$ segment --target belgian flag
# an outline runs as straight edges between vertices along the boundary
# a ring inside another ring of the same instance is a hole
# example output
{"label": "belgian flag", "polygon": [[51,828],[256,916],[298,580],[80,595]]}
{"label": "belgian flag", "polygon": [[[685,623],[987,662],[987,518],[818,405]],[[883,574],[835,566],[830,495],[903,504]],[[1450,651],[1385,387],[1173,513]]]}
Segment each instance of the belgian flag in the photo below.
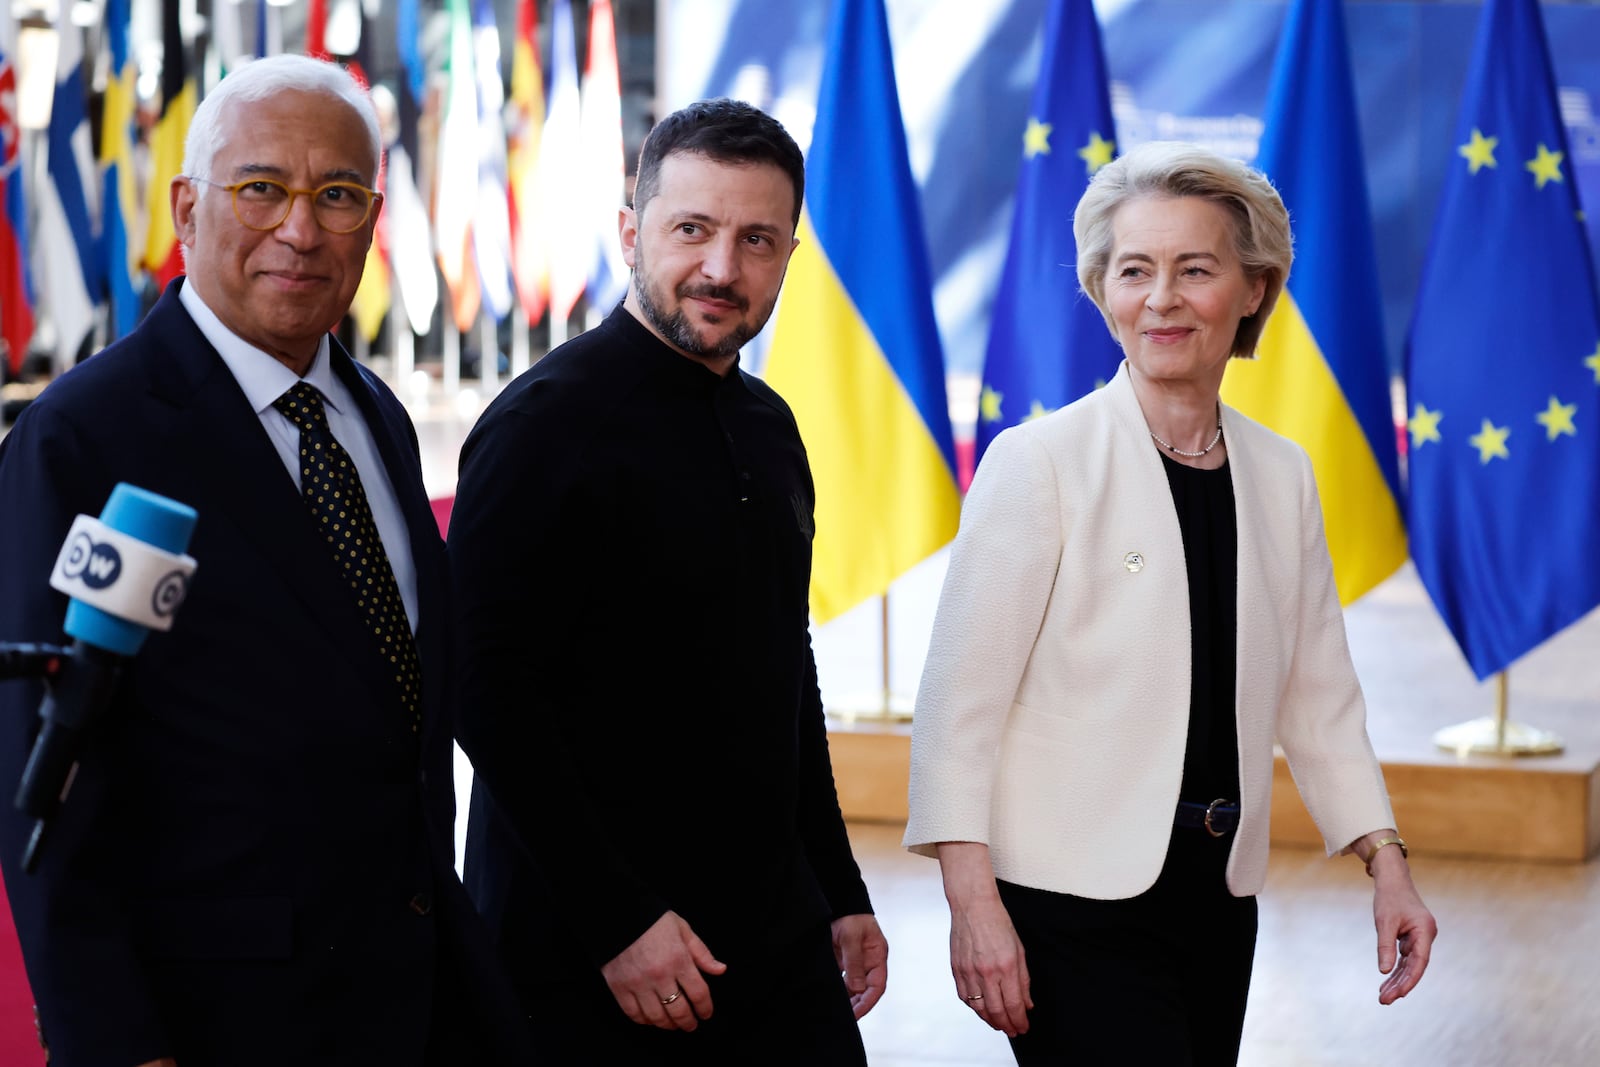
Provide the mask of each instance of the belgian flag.
{"label": "belgian flag", "polygon": [[181,174],[185,139],[197,105],[198,89],[189,69],[189,59],[181,32],[179,0],[162,0],[163,50],[161,79],[162,91],[162,112],[151,134],[150,144],[152,169],[147,193],[148,233],[143,264],[162,288],[183,271],[182,258],[171,215],[170,202],[170,183]]}

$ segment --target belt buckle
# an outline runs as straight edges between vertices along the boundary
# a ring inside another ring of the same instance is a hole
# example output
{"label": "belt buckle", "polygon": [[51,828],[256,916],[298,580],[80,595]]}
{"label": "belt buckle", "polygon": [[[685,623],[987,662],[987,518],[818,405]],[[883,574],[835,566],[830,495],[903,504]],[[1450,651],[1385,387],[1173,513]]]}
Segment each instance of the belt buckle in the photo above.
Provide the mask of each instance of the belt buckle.
{"label": "belt buckle", "polygon": [[1204,815],[1203,826],[1207,833],[1215,838],[1225,837],[1226,831],[1215,829],[1212,824],[1213,815],[1218,806],[1228,803],[1227,798],[1217,798],[1209,804]]}

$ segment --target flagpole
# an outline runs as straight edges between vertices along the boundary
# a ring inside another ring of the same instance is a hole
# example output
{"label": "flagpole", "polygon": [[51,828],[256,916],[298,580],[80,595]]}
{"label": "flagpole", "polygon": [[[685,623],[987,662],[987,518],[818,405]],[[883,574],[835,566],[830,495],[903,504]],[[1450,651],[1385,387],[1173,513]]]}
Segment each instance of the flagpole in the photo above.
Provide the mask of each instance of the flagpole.
{"label": "flagpole", "polygon": [[[393,351],[392,360],[392,379],[398,389],[408,389],[414,366],[414,337],[401,300],[396,300],[391,304],[390,321]],[[399,292],[398,282],[394,291]]]}
{"label": "flagpole", "polygon": [[889,595],[887,591],[880,595],[881,673],[880,684],[875,693],[857,694],[838,703],[829,704],[825,713],[844,722],[904,723],[912,721],[912,702],[894,692],[891,679],[891,633]]}
{"label": "flagpole", "polygon": [[447,307],[442,317],[445,327],[442,349],[442,384],[445,397],[452,403],[460,389],[461,335],[453,316]]}
{"label": "flagpole", "polygon": [[1435,733],[1433,739],[1437,747],[1458,756],[1479,755],[1512,756],[1553,755],[1563,752],[1564,743],[1552,732],[1512,721],[1508,718],[1509,671],[1503,670],[1496,675],[1496,699],[1495,714],[1491,717],[1483,717],[1442,729]]}
{"label": "flagpole", "polygon": [[512,346],[510,366],[510,375],[514,379],[527,370],[530,365],[530,325],[526,314],[519,304],[513,311],[512,336]]}
{"label": "flagpole", "polygon": [[492,397],[499,387],[498,376],[498,342],[497,325],[492,314],[480,313],[480,380],[485,402]]}

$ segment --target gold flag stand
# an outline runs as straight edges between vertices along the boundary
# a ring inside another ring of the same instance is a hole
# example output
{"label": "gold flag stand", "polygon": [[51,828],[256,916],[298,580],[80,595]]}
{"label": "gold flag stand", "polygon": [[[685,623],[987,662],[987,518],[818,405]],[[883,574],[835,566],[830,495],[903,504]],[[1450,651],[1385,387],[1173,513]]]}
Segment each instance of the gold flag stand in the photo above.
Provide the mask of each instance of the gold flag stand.
{"label": "gold flag stand", "polygon": [[850,696],[838,703],[829,703],[825,710],[828,716],[846,723],[904,723],[912,720],[912,701],[893,691],[891,680],[889,598],[887,592],[880,596],[881,616],[881,663],[882,667],[881,688],[875,692]]}
{"label": "gold flag stand", "polygon": [[1565,745],[1558,736],[1540,728],[1510,721],[1508,717],[1508,671],[1501,671],[1496,676],[1496,706],[1494,717],[1483,717],[1444,728],[1434,734],[1433,739],[1437,747],[1458,756],[1481,755],[1514,756],[1553,755],[1563,751]]}

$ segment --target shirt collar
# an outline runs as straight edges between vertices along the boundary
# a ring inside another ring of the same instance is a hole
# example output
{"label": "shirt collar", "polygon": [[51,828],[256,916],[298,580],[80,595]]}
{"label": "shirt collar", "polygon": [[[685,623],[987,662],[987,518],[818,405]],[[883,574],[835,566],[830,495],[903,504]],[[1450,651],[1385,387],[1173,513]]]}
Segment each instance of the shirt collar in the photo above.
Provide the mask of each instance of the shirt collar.
{"label": "shirt collar", "polygon": [[614,325],[635,347],[652,354],[651,366],[660,373],[672,375],[683,381],[695,383],[705,388],[714,389],[736,383],[742,386],[741,368],[742,352],[735,356],[734,362],[725,376],[720,376],[701,363],[684,355],[665,342],[623,305],[619,304],[605,321]]}
{"label": "shirt collar", "polygon": [[308,373],[301,379],[290,368],[268,353],[247,342],[231,331],[205,303],[193,285],[186,283],[179,289],[179,299],[198,327],[228,367],[256,413],[263,414],[285,392],[299,381],[303,380],[317,388],[334,411],[342,411],[349,395],[332,371],[329,335],[323,335]]}

